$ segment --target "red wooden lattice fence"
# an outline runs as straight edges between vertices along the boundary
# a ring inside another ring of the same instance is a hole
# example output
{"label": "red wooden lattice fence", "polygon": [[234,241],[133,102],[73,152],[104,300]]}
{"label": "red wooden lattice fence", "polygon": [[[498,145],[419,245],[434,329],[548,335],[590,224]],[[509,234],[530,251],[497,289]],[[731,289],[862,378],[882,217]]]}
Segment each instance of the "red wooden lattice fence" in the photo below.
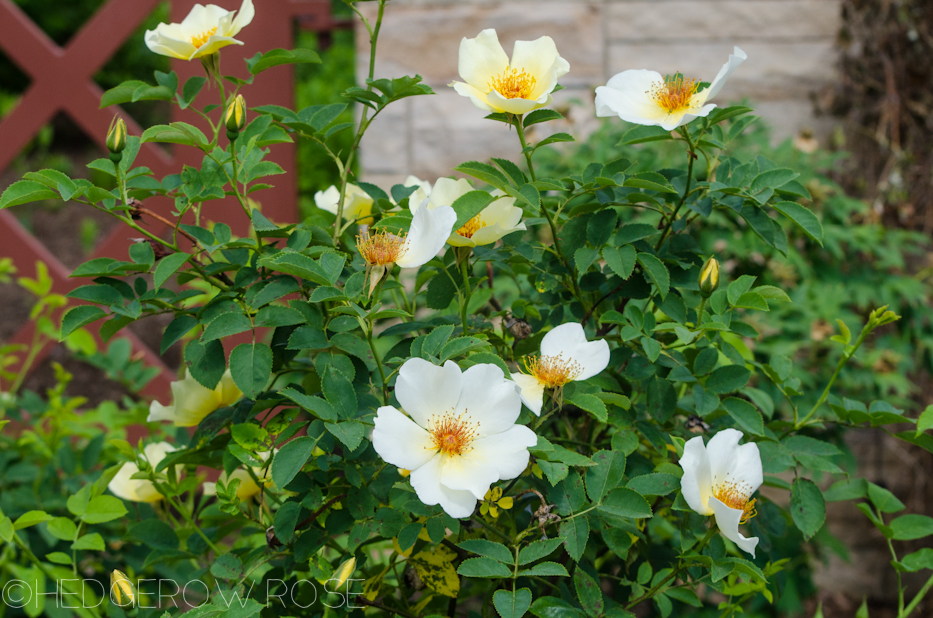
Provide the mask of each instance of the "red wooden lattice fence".
{"label": "red wooden lattice fence", "polygon": [[[0,121],[0,170],[5,169],[45,124],[58,112],[64,112],[104,150],[106,133],[115,111],[124,117],[130,134],[139,135],[142,130],[128,114],[115,108],[99,109],[102,91],[92,78],[162,0],[108,0],[64,48],[58,46],[11,1],[0,0],[0,49],[31,78],[31,84],[14,110]],[[330,0],[258,0],[255,19],[238,37],[245,45],[224,47],[222,71],[246,77],[243,59],[261,51],[292,46],[295,21],[306,29],[324,32],[347,26],[347,22],[331,18]],[[13,258],[24,270],[40,259],[48,265],[54,292],[65,294],[82,283],[69,278],[70,271],[49,250],[45,243],[55,240],[38,238],[27,232],[9,210],[0,210],[0,255]],[[294,221],[297,215],[294,146],[281,144],[273,148],[271,158],[288,172],[275,188],[256,194],[266,215],[275,221]],[[293,68],[285,65],[262,73],[246,93],[250,107],[273,104],[290,107],[294,105]],[[144,144],[135,164],[149,167],[158,179],[181,170],[182,163],[200,168],[198,153],[180,148],[173,153],[155,144]],[[151,382],[143,394],[164,398],[173,375],[159,357],[128,329],[119,334],[130,339],[136,354],[142,355],[147,365],[160,368],[160,375]],[[118,225],[96,245],[92,257],[126,258],[131,231]],[[227,213],[240,213],[241,220],[232,222],[234,231],[245,229],[245,218],[236,204],[212,201],[206,215],[229,220]],[[182,85],[188,77],[204,73],[199,61],[171,61]],[[179,23],[197,1],[193,0],[171,0],[171,18]],[[33,335],[33,324],[25,324],[9,343],[29,343]],[[173,208],[169,200],[155,199],[146,201],[147,208],[165,214]],[[195,113],[174,109],[173,119],[202,125]],[[239,8],[239,0],[214,0],[230,10]],[[157,222],[147,221],[151,232],[163,231]],[[48,345],[37,358],[38,363],[52,351]],[[204,90],[201,97],[211,96]]]}

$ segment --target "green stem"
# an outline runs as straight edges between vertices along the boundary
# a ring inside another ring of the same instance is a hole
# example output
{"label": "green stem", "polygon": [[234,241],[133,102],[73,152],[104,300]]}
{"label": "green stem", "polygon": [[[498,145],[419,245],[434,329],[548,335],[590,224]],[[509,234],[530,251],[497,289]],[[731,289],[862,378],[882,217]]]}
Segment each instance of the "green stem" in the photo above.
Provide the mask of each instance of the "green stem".
{"label": "green stem", "polygon": [[481,519],[481,517],[474,516],[469,519],[474,522],[479,524],[487,530],[491,532],[508,543],[512,541],[509,537],[500,531],[494,528]]}
{"label": "green stem", "polygon": [[814,415],[817,410],[826,400],[834,383],[842,369],[859,348],[870,331],[868,328],[864,328],[853,346],[847,348],[841,357],[830,379],[818,400],[804,418],[798,421],[798,415],[795,407],[795,419],[794,428],[799,429]]}
{"label": "green stem", "polygon": [[375,346],[372,334],[373,325],[371,321],[366,333],[367,339],[378,368],[382,384],[383,400],[383,405],[388,405],[388,389],[385,371],[381,360]]}
{"label": "green stem", "polygon": [[707,302],[707,298],[703,297],[697,311],[697,316],[696,327],[698,327],[702,324],[705,307]]}
{"label": "green stem", "polygon": [[[340,194],[334,227],[333,240],[336,245],[339,238],[344,207],[346,199],[346,190],[350,171],[361,139],[369,125],[368,114],[369,108],[364,106],[361,116],[360,124],[358,128],[345,163],[342,165],[340,183]],[[371,28],[369,22],[354,8],[357,13],[361,18],[370,35],[370,58],[367,85],[367,91],[372,91],[371,81],[374,77],[377,43],[385,8],[386,0],[379,0],[377,17],[375,27]]]}
{"label": "green stem", "polygon": [[[657,594],[661,589],[665,585],[672,580],[685,568],[682,563],[678,563],[677,567],[667,576],[645,593],[634,600],[629,602],[625,607],[626,610],[629,610],[642,602],[651,598]],[[711,539],[717,531],[716,527],[711,526],[704,537],[694,549],[698,554]]]}
{"label": "green stem", "polygon": [[[553,216],[545,205],[544,201],[541,200],[540,208],[544,215],[548,223],[556,252],[561,261],[568,272],[568,275],[574,295],[584,308],[585,313],[589,312],[584,303],[572,268],[560,244],[556,223]],[[536,180],[531,153],[527,151],[527,144],[522,123],[522,117],[519,115],[512,115],[512,124],[515,128],[524,154],[532,181]]]}
{"label": "green stem", "polygon": [[467,316],[468,312],[468,308],[472,292],[469,279],[469,272],[470,268],[469,263],[469,254],[462,260],[461,269],[463,278],[464,292],[461,304],[461,317],[463,328],[463,334],[466,335],[469,329]]}
{"label": "green stem", "polygon": [[12,385],[9,390],[10,395],[15,395],[21,387],[41,348],[41,332],[37,325],[34,332],[31,344],[26,357]]}
{"label": "green stem", "polygon": [[678,213],[684,205],[691,192],[690,187],[693,177],[694,163],[696,159],[695,148],[693,143],[689,135],[689,130],[682,128],[681,133],[688,145],[688,170],[685,189],[680,201],[668,219],[664,230],[655,247],[655,251],[659,250],[669,235]]}
{"label": "green stem", "polygon": [[933,576],[931,576],[910,603],[898,614],[898,618],[907,618],[933,587]]}

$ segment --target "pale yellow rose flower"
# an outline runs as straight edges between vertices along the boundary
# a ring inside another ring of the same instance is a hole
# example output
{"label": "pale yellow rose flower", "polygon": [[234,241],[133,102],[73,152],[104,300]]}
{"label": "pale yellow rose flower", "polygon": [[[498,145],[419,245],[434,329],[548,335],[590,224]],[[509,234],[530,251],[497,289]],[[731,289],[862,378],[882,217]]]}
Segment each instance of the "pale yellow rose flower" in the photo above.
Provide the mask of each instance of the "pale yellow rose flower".
{"label": "pale yellow rose flower", "polygon": [[569,63],[558,54],[554,41],[547,35],[533,41],[517,41],[514,46],[511,61],[502,47],[493,28],[482,31],[476,38],[462,40],[459,52],[459,74],[465,82],[454,82],[450,84],[458,93],[471,99],[475,106],[485,111],[515,114],[523,114],[548,105],[553,101],[551,95],[558,83],[558,79],[569,72]]}
{"label": "pale yellow rose flower", "polygon": [[184,380],[172,382],[172,404],[165,406],[156,401],[151,403],[147,422],[171,421],[178,427],[195,427],[210,413],[224,406],[232,405],[243,395],[234,382],[228,368],[213,391],[203,386],[195,380],[187,369]]}
{"label": "pale yellow rose flower", "polygon": [[[163,497],[149,480],[130,478],[141,470],[134,462],[127,462],[120,469],[108,485],[108,489],[116,496],[126,501],[152,503],[160,501]],[[166,442],[160,442],[147,445],[141,455],[154,469],[167,454],[175,450],[173,446]]]}
{"label": "pale yellow rose flower", "polygon": [[181,23],[160,23],[155,30],[146,30],[145,41],[148,48],[155,53],[184,60],[189,60],[211,55],[228,45],[242,45],[242,42],[234,38],[240,31],[252,21],[255,11],[252,0],[244,0],[238,11],[229,11],[213,4],[204,6],[197,3]]}
{"label": "pale yellow rose flower", "polygon": [[[491,194],[499,197],[478,214],[452,233],[447,240],[448,244],[457,247],[472,247],[492,244],[510,233],[527,229],[521,220],[523,213],[522,209],[515,206],[515,199],[507,196],[499,189]],[[466,179],[439,178],[436,182],[432,191],[419,201],[421,188],[412,195],[408,205],[413,214],[423,206],[429,209],[450,205],[459,198],[474,189]]]}

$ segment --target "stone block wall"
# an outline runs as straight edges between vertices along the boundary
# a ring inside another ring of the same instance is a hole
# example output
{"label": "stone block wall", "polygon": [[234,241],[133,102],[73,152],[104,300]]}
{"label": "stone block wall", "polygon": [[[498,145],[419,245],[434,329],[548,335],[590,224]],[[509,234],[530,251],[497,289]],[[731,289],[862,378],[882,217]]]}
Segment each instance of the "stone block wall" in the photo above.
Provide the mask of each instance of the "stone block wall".
{"label": "stone block wall", "polygon": [[[374,124],[362,145],[361,161],[366,178],[373,182],[395,183],[410,173],[429,180],[448,174],[458,162],[495,156],[514,158],[517,153],[516,137],[503,125],[482,119],[485,114],[447,85],[458,78],[458,49],[462,37],[473,37],[484,28],[495,27],[508,54],[515,40],[532,40],[544,35],[551,36],[572,70],[560,81],[566,89],[556,94],[557,105],[570,106],[569,121],[557,130],[572,132],[579,140],[595,127],[593,89],[627,68],[651,68],[664,74],[677,72],[710,81],[738,44],[749,57],[716,99],[721,104],[747,97],[775,129],[776,138],[791,136],[802,130],[823,131],[826,123],[812,114],[811,95],[834,81],[837,54],[834,45],[840,25],[841,0],[395,0],[387,8],[380,38],[376,77],[391,77],[418,73],[438,95],[417,97],[394,104]],[[365,29],[358,29],[358,76],[368,75],[369,47]],[[375,2],[358,5],[374,17]]]}

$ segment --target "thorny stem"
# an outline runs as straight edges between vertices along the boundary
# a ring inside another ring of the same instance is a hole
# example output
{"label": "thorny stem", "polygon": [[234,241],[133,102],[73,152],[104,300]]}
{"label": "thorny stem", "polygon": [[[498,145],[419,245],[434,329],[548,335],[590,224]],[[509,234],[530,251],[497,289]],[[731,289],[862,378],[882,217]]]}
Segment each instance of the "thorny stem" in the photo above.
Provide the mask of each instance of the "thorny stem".
{"label": "thorny stem", "polygon": [[388,406],[388,388],[385,371],[381,360],[375,346],[372,334],[373,326],[371,322],[366,330],[366,337],[378,368],[381,380],[383,396],[383,404]]}
{"label": "thorny stem", "polygon": [[463,260],[461,266],[464,288],[464,293],[462,297],[461,310],[461,317],[463,329],[463,334],[466,335],[469,329],[467,316],[469,303],[471,298],[472,292],[469,279],[470,272],[469,255],[466,255]]}

